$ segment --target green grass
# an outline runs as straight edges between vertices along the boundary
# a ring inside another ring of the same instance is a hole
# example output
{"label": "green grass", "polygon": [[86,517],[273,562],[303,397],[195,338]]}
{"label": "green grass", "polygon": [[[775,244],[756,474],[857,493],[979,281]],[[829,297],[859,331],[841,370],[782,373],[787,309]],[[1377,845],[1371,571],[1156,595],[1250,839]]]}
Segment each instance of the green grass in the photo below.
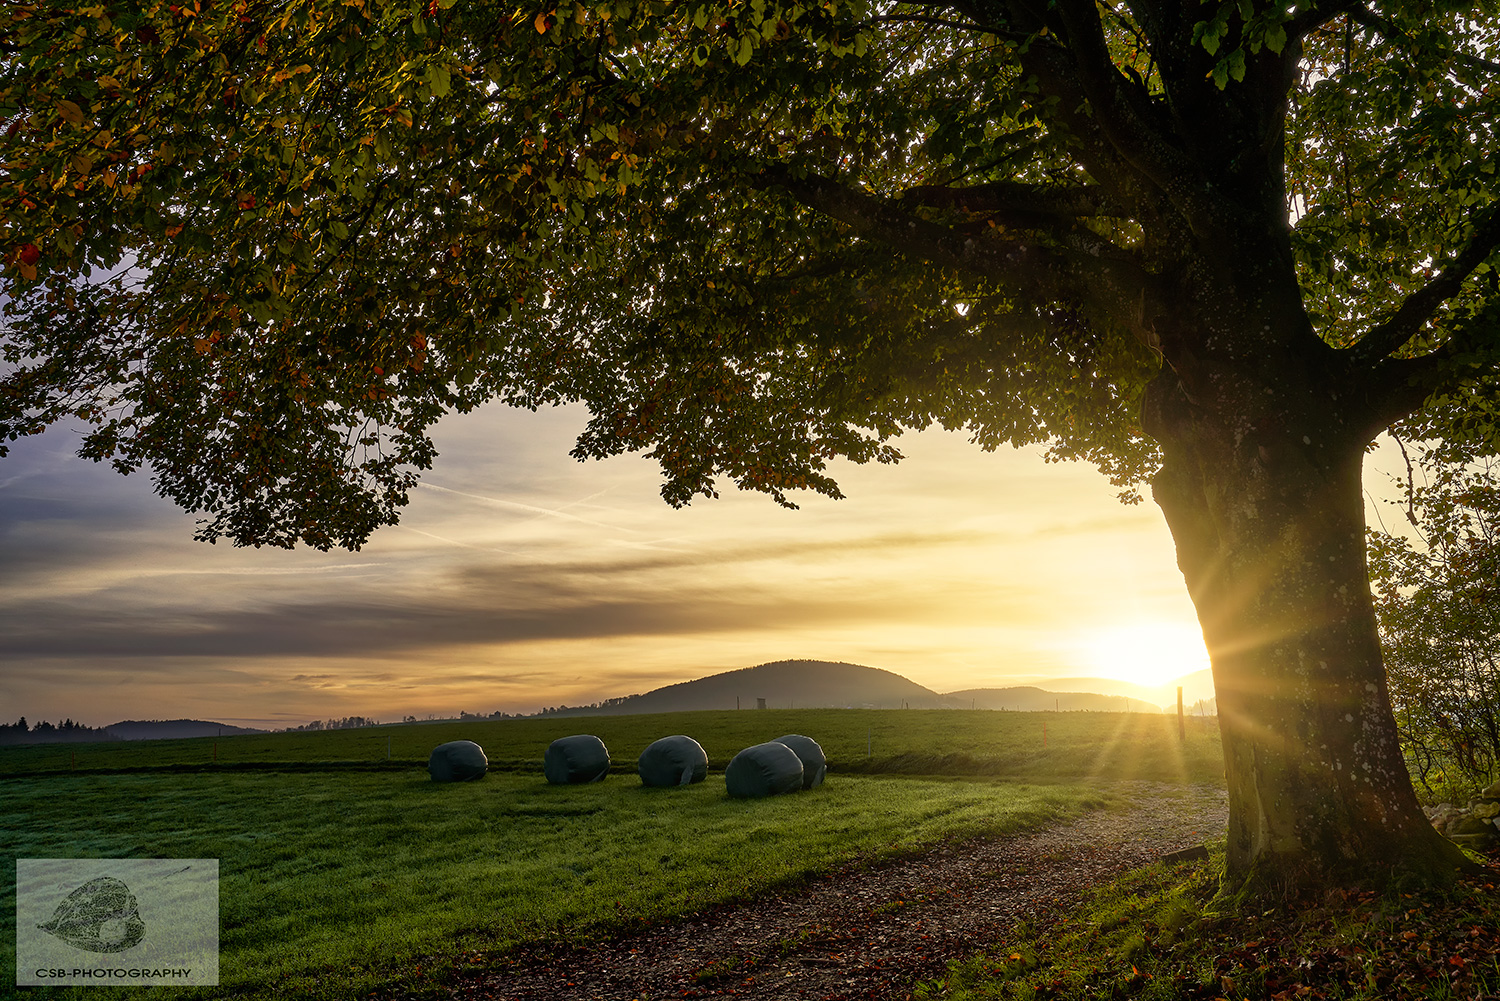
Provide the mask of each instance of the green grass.
{"label": "green grass", "polygon": [[[873,858],[907,852],[941,840],[1031,827],[1103,801],[1083,787],[870,776],[836,777],[816,791],[768,800],[729,800],[720,777],[683,789],[648,789],[619,776],[589,786],[550,787],[537,775],[498,773],[472,784],[434,785],[420,769],[387,772],[163,772],[38,776],[8,780],[0,789],[1,850],[12,858],[219,858],[221,876],[221,987],[172,989],[181,997],[348,998],[378,987],[423,990],[462,966],[531,940],[583,939],[754,894],[855,857]],[[0,928],[1,982],[14,983],[14,866],[5,866]],[[42,997],[108,998],[112,988],[28,988]]]}
{"label": "green grass", "polygon": [[1014,927],[984,954],[951,965],[945,978],[917,986],[915,997],[932,1001],[1090,1001],[1131,998],[1143,1001],[1333,1001],[1451,1001],[1500,996],[1500,904],[1493,872],[1464,880],[1447,890],[1336,893],[1256,913],[1226,915],[1212,911],[1224,862],[1218,851],[1204,862],[1143,867],[1093,891],[1077,906],[1048,913]]}
{"label": "green grass", "polygon": [[536,771],[551,740],[573,733],[597,733],[610,749],[617,771],[633,773],[638,754],[656,737],[683,732],[704,743],[713,769],[722,769],[740,748],[791,732],[810,734],[824,746],[832,772],[979,775],[1045,781],[1132,779],[1198,783],[1222,781],[1222,755],[1215,718],[1188,717],[1186,741],[1178,739],[1176,716],[1096,712],[1040,713],[945,710],[805,710],[728,711],[395,725],[349,730],[173,740],[0,748],[0,776],[64,772],[167,767],[241,769],[318,766],[372,769],[425,765],[432,746],[453,739],[472,739],[483,746],[494,770]]}
{"label": "green grass", "polygon": [[[1200,783],[1223,781],[1216,721],[1189,718],[1187,740],[1178,739],[1176,718],[1145,714],[828,710],[743,711],[396,725],[343,731],[0,749],[0,849],[13,858],[218,858],[221,872],[221,987],[184,997],[347,998],[379,987],[420,992],[467,963],[484,961],[522,943],[595,937],[759,893],[847,861],[906,853],[948,839],[1034,827],[1106,801],[1101,784],[1118,778]],[[637,755],[658,736],[686,732],[703,742],[717,771],[741,748],[791,732],[810,733],[829,753],[830,780],[815,792],[761,801],[728,800],[720,774],[686,789],[643,789],[633,775]],[[577,732],[597,733],[610,746],[617,774],[598,786],[551,787],[540,778],[542,755],[553,738]],[[479,741],[492,762],[491,774],[478,783],[440,785],[429,782],[424,768],[431,747],[454,738]],[[0,954],[14,970],[14,867],[2,868]],[[34,988],[39,996],[106,998],[110,989]]]}

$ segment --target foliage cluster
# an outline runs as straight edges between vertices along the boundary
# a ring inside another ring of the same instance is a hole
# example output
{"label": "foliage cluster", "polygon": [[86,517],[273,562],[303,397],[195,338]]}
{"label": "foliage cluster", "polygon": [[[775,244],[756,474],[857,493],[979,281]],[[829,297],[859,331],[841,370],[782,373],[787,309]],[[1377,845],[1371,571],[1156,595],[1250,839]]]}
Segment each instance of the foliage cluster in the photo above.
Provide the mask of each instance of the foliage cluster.
{"label": "foliage cluster", "polygon": [[[1493,323],[1495,216],[1494,21],[1459,3],[1384,3],[1380,15],[1284,1],[1130,9],[1085,4],[603,0],[546,6],[419,0],[234,0],[224,3],[33,0],[0,13],[0,113],[8,146],[0,212],[0,267],[11,284],[0,444],[66,418],[91,424],[83,453],[129,471],[149,464],[161,493],[209,517],[200,536],[258,544],[356,547],[395,516],[435,452],[426,432],[440,415],[494,398],[524,406],[583,400],[594,415],[576,455],[642,450],[661,464],[672,504],[715,492],[718,477],[783,500],[798,488],[837,494],[827,459],[895,459],[885,440],[904,426],[967,427],[981,446],[1043,443],[1054,457],[1093,460],[1124,488],[1152,472],[1161,455],[1141,431],[1139,397],[1165,356],[1184,366],[1199,335],[1165,329],[1232,284],[1197,251],[1232,255],[1237,272],[1267,255],[1306,291],[1307,315],[1277,320],[1339,348],[1366,337],[1359,368],[1408,342],[1493,366],[1473,328]],[[1494,395],[1441,373],[1458,410]],[[1256,356],[1276,356],[1286,345],[1255,330]]]}
{"label": "foliage cluster", "polygon": [[1461,880],[1452,890],[1330,891],[1325,897],[1232,916],[1214,910],[1223,860],[1217,849],[1206,862],[1155,865],[1136,871],[1091,892],[1081,905],[1029,925],[1020,925],[983,955],[951,966],[946,978],[920,986],[916,997],[943,1001],[1038,1001],[1042,999],[1183,1001],[1429,1001],[1493,997],[1500,987],[1500,867]]}
{"label": "foliage cluster", "polygon": [[[808,795],[749,801],[728,799],[720,782],[658,790],[618,777],[587,786],[551,787],[539,775],[490,775],[476,783],[434,784],[419,770],[392,773],[312,772],[297,775],[229,773],[50,776],[8,780],[0,789],[0,852],[9,857],[110,857],[219,858],[221,875],[221,987],[177,990],[182,997],[225,999],[348,999],[383,985],[395,994],[428,988],[458,968],[490,960],[522,942],[580,941],[770,890],[852,859],[898,856],[941,841],[1036,827],[1103,801],[1087,787],[878,777],[838,777]],[[0,976],[14,970],[14,907],[0,906]],[[48,997],[134,998],[133,988],[48,989]],[[0,902],[14,897],[14,868],[0,866]]]}
{"label": "foliage cluster", "polygon": [[1426,476],[1424,483],[1408,480],[1406,513],[1416,538],[1380,531],[1370,532],[1370,563],[1393,707],[1411,771],[1428,795],[1458,802],[1500,777],[1500,482],[1495,478],[1500,466],[1494,459],[1466,464],[1446,463],[1424,451],[1420,465]]}
{"label": "foliage cluster", "polygon": [[25,717],[20,717],[14,724],[0,724],[0,745],[10,744],[107,741],[116,739],[103,728],[93,728],[74,721],[70,718],[53,723],[43,720],[33,725],[29,724]]}

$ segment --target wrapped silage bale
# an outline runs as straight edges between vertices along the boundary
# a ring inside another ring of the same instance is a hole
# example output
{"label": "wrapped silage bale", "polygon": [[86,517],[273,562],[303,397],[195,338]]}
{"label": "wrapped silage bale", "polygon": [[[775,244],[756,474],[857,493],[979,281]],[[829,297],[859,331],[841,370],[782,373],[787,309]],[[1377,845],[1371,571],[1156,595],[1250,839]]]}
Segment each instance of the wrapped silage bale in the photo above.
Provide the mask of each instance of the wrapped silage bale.
{"label": "wrapped silage bale", "polygon": [[777,742],[786,745],[794,752],[802,763],[803,770],[802,789],[816,788],[824,781],[827,765],[825,753],[816,740],[800,734],[790,734],[777,738]]}
{"label": "wrapped silage bale", "polygon": [[581,734],[564,737],[553,741],[546,750],[544,758],[544,773],[548,782],[555,784],[577,784],[601,781],[607,775],[610,762],[608,751],[602,740],[594,735]]}
{"label": "wrapped silage bale", "polygon": [[438,745],[431,753],[428,767],[432,781],[443,782],[472,781],[483,777],[487,771],[487,758],[479,744],[468,740],[457,740]]}
{"label": "wrapped silage bale", "polygon": [[703,781],[706,777],[708,760],[706,752],[699,742],[687,735],[674,735],[657,739],[643,751],[638,760],[638,772],[644,785],[661,787],[682,786]]}
{"label": "wrapped silage bale", "polygon": [[801,761],[793,750],[783,743],[772,741],[745,748],[732,759],[725,772],[726,789],[730,796],[741,798],[759,798],[795,792],[801,790],[803,779]]}

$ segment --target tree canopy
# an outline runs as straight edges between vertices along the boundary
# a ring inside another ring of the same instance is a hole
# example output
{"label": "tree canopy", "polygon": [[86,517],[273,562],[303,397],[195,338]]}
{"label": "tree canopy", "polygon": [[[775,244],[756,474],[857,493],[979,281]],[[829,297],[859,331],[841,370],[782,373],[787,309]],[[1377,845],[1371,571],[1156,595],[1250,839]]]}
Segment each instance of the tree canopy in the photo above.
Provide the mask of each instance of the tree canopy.
{"label": "tree canopy", "polygon": [[1421,857],[1433,872],[1456,860],[1420,821],[1396,744],[1365,576],[1359,461],[1370,440],[1392,424],[1470,455],[1496,452],[1500,387],[1500,9],[1493,0],[921,0],[621,0],[493,5],[450,0],[228,0],[128,3],[42,0],[0,12],[5,164],[0,240],[8,283],[0,439],[15,439],[71,414],[91,423],[82,454],[130,470],[149,464],[159,491],[206,517],[199,536],[245,544],[355,546],[396,517],[416,474],[435,458],[425,430],[442,414],[496,398],[524,407],[583,400],[592,414],[576,456],[643,451],[661,464],[667,502],[713,494],[721,477],[786,503],[802,488],[836,495],[829,459],[894,460],[891,436],[935,422],[968,430],[981,447],[1045,442],[1051,457],[1094,461],[1132,501],[1146,478],[1169,523],[1215,666],[1231,794],[1231,870],[1272,858],[1292,882]]}
{"label": "tree canopy", "polygon": [[130,469],[149,463],[165,496],[212,515],[202,534],[243,543],[358,545],[403,504],[414,473],[433,459],[424,431],[440,414],[496,396],[527,407],[581,398],[594,413],[579,455],[646,449],[663,465],[669,502],[713,492],[716,475],[783,500],[797,487],[836,492],[823,467],[828,457],[892,458],[881,441],[903,426],[967,426],[981,444],[1048,442],[1057,456],[1090,458],[1125,487],[1153,471],[1157,449],[1139,433],[1139,395],[1165,352],[1151,314],[1181,308],[1175,283],[1235,283],[1235,274],[1191,274],[1203,243],[1246,249],[1246,230],[1296,271],[1313,333],[1367,367],[1443,345],[1450,389],[1472,407],[1474,353],[1495,320],[1495,25],[1482,4],[1216,3],[547,3],[193,2],[12,4],[1,17],[6,182],[1,235],[11,289],[1,430],[8,440],[71,414],[95,423],[84,453]]}

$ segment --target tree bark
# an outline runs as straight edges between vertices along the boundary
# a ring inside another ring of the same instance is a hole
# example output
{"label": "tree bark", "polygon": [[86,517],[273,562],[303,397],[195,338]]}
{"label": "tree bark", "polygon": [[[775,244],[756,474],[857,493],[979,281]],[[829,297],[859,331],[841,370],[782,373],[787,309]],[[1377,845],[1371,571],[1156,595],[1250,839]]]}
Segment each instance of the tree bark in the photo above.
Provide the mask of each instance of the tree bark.
{"label": "tree bark", "polygon": [[1147,391],[1146,427],[1164,448],[1164,466],[1153,482],[1153,496],[1165,514],[1210,653],[1217,696],[1230,807],[1225,892],[1282,896],[1335,885],[1382,883],[1406,873],[1425,882],[1445,882],[1469,863],[1458,848],[1435,831],[1420,810],[1402,754],[1392,713],[1366,571],[1361,470],[1365,441],[1338,433],[1339,415],[1310,402],[1333,394],[1300,392],[1296,406],[1277,405],[1271,390],[1260,407],[1206,407],[1188,395],[1176,372],[1167,367]]}

